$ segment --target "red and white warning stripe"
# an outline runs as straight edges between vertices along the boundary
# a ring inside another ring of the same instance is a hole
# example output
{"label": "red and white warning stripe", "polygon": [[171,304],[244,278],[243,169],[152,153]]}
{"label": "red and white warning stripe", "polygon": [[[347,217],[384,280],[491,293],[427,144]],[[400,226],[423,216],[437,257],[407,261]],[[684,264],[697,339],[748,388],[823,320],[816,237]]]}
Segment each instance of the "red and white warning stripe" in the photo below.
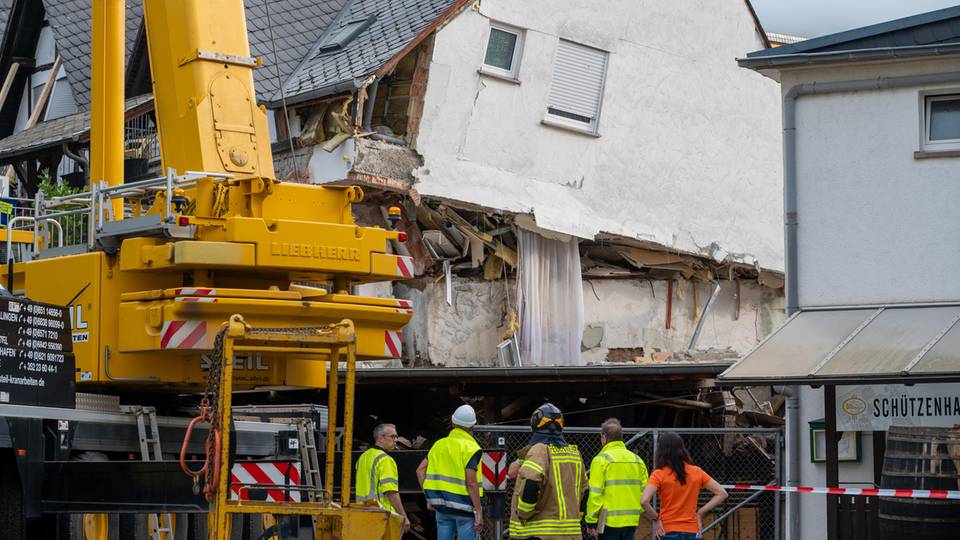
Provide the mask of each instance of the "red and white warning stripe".
{"label": "red and white warning stripe", "polygon": [[397,276],[409,278],[414,276],[414,266],[412,257],[402,256],[396,256],[397,264]]}
{"label": "red and white warning stripe", "polygon": [[385,333],[385,339],[384,356],[391,358],[400,358],[402,347],[402,331],[393,331],[387,330]]}
{"label": "red and white warning stripe", "polygon": [[395,299],[397,303],[397,306],[401,308],[409,308],[411,307],[411,303],[409,300],[399,299]]}
{"label": "red and white warning stripe", "polygon": [[203,349],[208,348],[206,339],[207,331],[206,321],[200,320],[175,320],[173,321],[165,321],[162,326],[160,346],[164,349]]}
{"label": "red and white warning stripe", "polygon": [[487,490],[505,490],[507,486],[508,458],[507,452],[503,451],[483,451],[481,461],[481,468],[483,488]]}
{"label": "red and white warning stripe", "polygon": [[213,297],[202,297],[187,296],[183,297],[175,297],[175,301],[179,302],[188,303],[214,303],[218,301],[218,299]]}
{"label": "red and white warning stripe", "polygon": [[216,296],[216,289],[210,288],[179,288],[175,290],[176,296]]}
{"label": "red and white warning stripe", "polygon": [[300,490],[280,489],[272,489],[261,487],[245,487],[244,484],[251,485],[300,486],[300,462],[244,462],[234,464],[231,471],[231,500],[256,500],[272,502],[301,501]]}
{"label": "red and white warning stripe", "polygon": [[732,485],[722,485],[723,489],[732,490],[769,491],[799,493],[807,493],[860,496],[873,496],[899,498],[924,499],[947,499],[960,500],[960,490],[926,490],[904,489],[858,488],[821,487],[760,485],[734,484]]}

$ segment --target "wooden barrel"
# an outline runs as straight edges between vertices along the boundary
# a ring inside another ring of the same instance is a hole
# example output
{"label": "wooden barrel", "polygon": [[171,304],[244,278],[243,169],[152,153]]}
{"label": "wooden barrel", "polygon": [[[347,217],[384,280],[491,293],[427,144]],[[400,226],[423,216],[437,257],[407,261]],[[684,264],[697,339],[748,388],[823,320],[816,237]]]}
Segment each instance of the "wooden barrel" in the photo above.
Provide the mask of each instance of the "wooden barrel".
{"label": "wooden barrel", "polygon": [[[960,431],[943,428],[905,428],[891,427],[887,434],[886,445],[881,484],[881,488],[933,490],[960,490]],[[944,540],[960,538],[960,500],[908,499],[881,497],[879,505],[880,534],[883,540]]]}

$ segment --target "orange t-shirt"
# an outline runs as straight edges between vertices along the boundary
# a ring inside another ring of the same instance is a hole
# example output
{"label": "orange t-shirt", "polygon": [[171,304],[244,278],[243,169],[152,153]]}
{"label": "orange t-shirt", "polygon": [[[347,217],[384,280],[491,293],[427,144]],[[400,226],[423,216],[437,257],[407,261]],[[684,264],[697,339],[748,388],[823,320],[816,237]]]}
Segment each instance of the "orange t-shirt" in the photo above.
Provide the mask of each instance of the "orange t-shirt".
{"label": "orange t-shirt", "polygon": [[648,480],[648,484],[656,487],[658,491],[660,509],[659,514],[665,532],[681,532],[698,533],[696,512],[699,493],[704,486],[709,483],[712,479],[707,473],[697,466],[685,464],[685,482],[681,486],[676,475],[669,466],[655,470]]}

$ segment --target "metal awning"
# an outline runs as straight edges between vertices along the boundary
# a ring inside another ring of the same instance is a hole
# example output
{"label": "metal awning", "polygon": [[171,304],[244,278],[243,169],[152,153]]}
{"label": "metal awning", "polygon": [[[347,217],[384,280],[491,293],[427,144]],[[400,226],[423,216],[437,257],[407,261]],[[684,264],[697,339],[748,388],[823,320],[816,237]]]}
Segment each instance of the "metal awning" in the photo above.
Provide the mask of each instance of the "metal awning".
{"label": "metal awning", "polygon": [[879,384],[960,381],[960,303],[920,305],[894,305],[848,308],[820,308],[803,310],[797,313],[749,353],[718,377],[718,382],[737,385],[752,384]]}

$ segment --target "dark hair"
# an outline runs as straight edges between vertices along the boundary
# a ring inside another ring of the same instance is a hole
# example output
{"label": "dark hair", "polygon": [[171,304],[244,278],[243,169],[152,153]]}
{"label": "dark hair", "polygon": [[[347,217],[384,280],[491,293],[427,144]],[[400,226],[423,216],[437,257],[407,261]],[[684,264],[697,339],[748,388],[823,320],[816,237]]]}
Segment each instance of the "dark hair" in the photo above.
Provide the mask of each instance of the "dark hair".
{"label": "dark hair", "polygon": [[603,422],[601,426],[601,432],[608,442],[617,441],[622,441],[622,426],[620,421],[616,418],[609,418]]}
{"label": "dark hair", "polygon": [[693,463],[682,439],[676,432],[663,432],[660,436],[657,448],[655,465],[658,470],[668,466],[676,475],[678,480],[681,485],[685,483],[685,463]]}

